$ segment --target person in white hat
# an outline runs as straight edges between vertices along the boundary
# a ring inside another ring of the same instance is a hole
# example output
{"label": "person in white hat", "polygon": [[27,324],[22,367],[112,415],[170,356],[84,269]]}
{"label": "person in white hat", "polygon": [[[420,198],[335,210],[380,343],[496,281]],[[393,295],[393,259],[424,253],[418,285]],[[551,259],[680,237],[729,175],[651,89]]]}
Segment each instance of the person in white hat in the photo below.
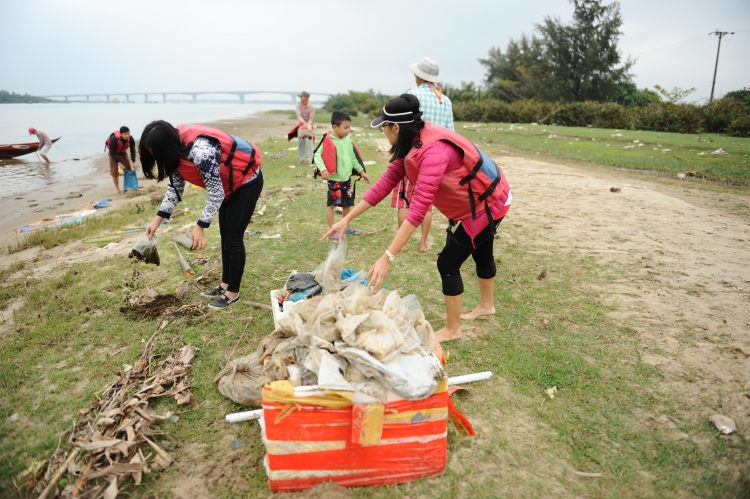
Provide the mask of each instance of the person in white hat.
{"label": "person in white hat", "polygon": [[[452,104],[449,98],[443,95],[441,86],[442,80],[439,69],[439,63],[430,57],[424,57],[419,62],[410,64],[409,67],[415,76],[417,88],[407,92],[418,97],[420,104],[420,110],[423,114],[423,120],[454,131]],[[414,186],[406,177],[393,191],[391,205],[398,210],[397,219],[400,228],[408,213]],[[420,253],[430,251],[427,242],[432,220],[432,208],[431,206],[421,225]],[[407,246],[401,249],[406,250]]]}

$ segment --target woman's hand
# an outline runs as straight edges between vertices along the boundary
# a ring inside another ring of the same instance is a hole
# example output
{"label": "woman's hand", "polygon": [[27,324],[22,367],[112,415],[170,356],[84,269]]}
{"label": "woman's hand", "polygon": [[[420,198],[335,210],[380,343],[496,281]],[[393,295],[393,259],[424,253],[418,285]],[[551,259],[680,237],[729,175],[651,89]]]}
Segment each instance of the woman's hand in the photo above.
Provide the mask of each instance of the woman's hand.
{"label": "woman's hand", "polygon": [[361,178],[365,180],[369,185],[371,182],[370,178],[367,173],[363,171],[361,174]]}
{"label": "woman's hand", "polygon": [[372,288],[374,292],[378,292],[381,288],[389,270],[390,262],[388,257],[385,253],[381,258],[376,261],[369,271],[366,277],[368,280],[372,275],[372,278],[369,282],[368,286]]}
{"label": "woman's hand", "polygon": [[162,217],[156,216],[153,220],[146,228],[146,236],[149,238],[153,237],[164,219]]}
{"label": "woman's hand", "polygon": [[346,230],[349,226],[349,222],[345,218],[332,225],[328,232],[321,239],[328,239],[332,235],[339,233],[340,237],[344,237],[343,236]]}
{"label": "woman's hand", "polygon": [[192,244],[191,247],[194,250],[200,250],[205,248],[207,243],[206,239],[204,235],[204,230],[201,226],[197,225],[193,228],[191,235]]}

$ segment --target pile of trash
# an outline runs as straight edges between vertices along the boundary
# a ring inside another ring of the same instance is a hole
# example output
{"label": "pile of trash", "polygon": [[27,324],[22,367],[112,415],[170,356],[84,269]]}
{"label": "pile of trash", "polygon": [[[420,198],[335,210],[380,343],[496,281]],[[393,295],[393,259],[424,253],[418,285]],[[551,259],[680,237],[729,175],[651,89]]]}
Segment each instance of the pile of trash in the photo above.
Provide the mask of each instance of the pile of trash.
{"label": "pile of trash", "polygon": [[290,295],[319,288],[316,296],[299,301],[279,318],[277,328],[262,341],[257,351],[245,357],[229,362],[214,380],[222,394],[241,404],[259,406],[263,386],[274,381],[289,380],[293,386],[316,386],[320,389],[357,393],[384,403],[388,398],[389,391],[406,400],[420,400],[432,394],[445,376],[442,365],[436,353],[438,346],[432,326],[426,319],[417,297],[412,294],[402,298],[398,292],[381,289],[377,294],[361,283],[362,274],[356,274],[348,280],[341,280],[346,247],[342,242],[317,269],[309,274],[292,274],[288,282]]}

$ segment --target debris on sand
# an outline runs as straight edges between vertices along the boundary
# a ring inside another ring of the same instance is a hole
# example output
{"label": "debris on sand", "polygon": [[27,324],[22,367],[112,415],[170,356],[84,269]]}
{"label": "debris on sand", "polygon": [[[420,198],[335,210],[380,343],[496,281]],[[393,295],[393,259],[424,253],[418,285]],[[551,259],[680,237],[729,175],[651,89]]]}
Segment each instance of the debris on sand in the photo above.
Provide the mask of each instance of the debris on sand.
{"label": "debris on sand", "polygon": [[611,187],[610,190],[610,192],[617,193],[621,192],[621,188],[619,187]]}
{"label": "debris on sand", "polygon": [[191,390],[194,383],[190,373],[192,361],[197,351],[188,345],[173,349],[170,355],[155,366],[153,357],[157,349],[153,339],[167,324],[168,320],[162,320],[133,367],[115,378],[102,395],[78,412],[86,418],[74,424],[68,432],[67,441],[58,448],[49,459],[44,475],[34,474],[21,486],[22,490],[41,493],[39,497],[84,497],[92,499],[115,498],[123,486],[131,484],[140,485],[144,474],[169,467],[174,460],[157,442],[154,437],[165,433],[156,422],[171,419],[174,412],[158,413],[148,408],[151,399],[158,397],[173,397],[178,405],[189,404],[194,410],[200,408]]}
{"label": "debris on sand", "polygon": [[537,277],[537,280],[542,280],[546,278],[547,274],[547,273],[546,269],[543,269]]}
{"label": "debris on sand", "polygon": [[732,433],[737,431],[736,424],[734,420],[728,417],[723,415],[716,414],[709,417],[718,431],[723,434],[728,435]]}

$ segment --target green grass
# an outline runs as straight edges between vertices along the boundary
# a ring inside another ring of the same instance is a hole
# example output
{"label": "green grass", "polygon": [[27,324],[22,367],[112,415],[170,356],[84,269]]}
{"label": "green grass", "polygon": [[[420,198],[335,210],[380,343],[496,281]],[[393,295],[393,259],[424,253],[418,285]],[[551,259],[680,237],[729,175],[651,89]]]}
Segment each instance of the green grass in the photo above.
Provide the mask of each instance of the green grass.
{"label": "green grass", "polygon": [[[736,473],[739,461],[750,449],[744,440],[717,438],[707,423],[681,419],[681,394],[655,392],[661,371],[639,362],[639,333],[607,315],[616,305],[607,305],[591,287],[627,277],[633,270],[535,242],[511,222],[501,224],[502,238],[495,247],[498,263],[496,317],[478,322],[490,339],[447,342],[449,375],[492,370],[493,380],[472,385],[470,392],[455,395],[456,404],[477,426],[479,437],[462,440],[449,430],[449,457],[461,458],[442,477],[396,486],[354,489],[359,497],[442,497],[551,496],[560,494],[559,481],[547,479],[550,466],[605,474],[599,479],[581,479],[567,474],[566,494],[602,497],[687,496],[739,496],[746,484]],[[183,278],[167,232],[160,241],[161,267],[146,266],[124,258],[75,265],[59,278],[35,280],[22,292],[26,300],[0,346],[0,496],[14,494],[13,477],[34,461],[45,459],[56,448],[58,436],[126,363],[132,364],[153,332],[156,321],[132,321],[118,311],[127,293],[152,287],[161,293],[173,292]],[[205,444],[205,460],[218,462],[232,450],[233,437],[243,443],[243,456],[253,465],[228,467],[233,479],[215,481],[210,492],[216,497],[236,497],[239,482],[242,496],[269,494],[262,465],[263,448],[257,423],[227,425],[221,421],[226,413],[244,410],[221,395],[211,381],[248,326],[234,357],[254,351],[260,340],[274,329],[270,312],[235,305],[226,311],[181,319],[169,324],[159,337],[160,353],[183,341],[199,349],[193,370],[196,397],[202,407],[194,412],[177,407],[168,399],[155,407],[179,411],[179,423],[162,423],[167,433],[161,444],[178,459],[178,466],[145,477],[140,489],[130,489],[134,496],[169,497],[165,484],[189,472],[182,453],[190,444]],[[263,164],[267,187],[288,186],[303,193],[290,199],[284,191],[268,198],[268,213],[255,219],[248,229],[283,235],[281,240],[246,239],[248,262],[241,290],[242,298],[268,303],[270,290],[280,288],[290,270],[310,270],[325,258],[330,246],[318,240],[325,230],[324,208],[326,192],[321,184],[293,176],[309,168],[289,169],[283,158]],[[425,255],[416,252],[414,240],[408,252],[400,254],[388,277],[389,288],[417,295],[435,328],[443,326],[444,308],[435,262],[437,248]],[[392,239],[396,216],[385,202],[354,224],[369,235],[349,238],[348,265],[357,269],[368,268]],[[212,258],[195,272],[216,281],[220,276],[218,227],[206,231],[209,245],[203,252],[185,252],[188,260],[202,253]],[[691,440],[677,441],[642,417],[658,408],[704,445]],[[366,159],[378,161],[370,170],[376,177],[385,170],[385,158],[370,147],[372,135],[355,136]],[[467,285],[464,308],[474,307],[480,300],[470,261],[463,268]],[[149,220],[153,213],[117,215],[114,209],[109,230]],[[187,191],[183,206],[198,214],[206,198],[203,191]],[[271,154],[287,148],[287,142],[268,140],[258,145]],[[431,234],[438,249],[444,235],[438,216]],[[554,400],[545,399],[543,389],[555,386],[560,390]],[[545,280],[536,279],[542,268],[548,272]],[[202,301],[196,291],[185,300]],[[19,421],[8,419],[17,412]]]}
{"label": "green grass", "polygon": [[[330,123],[332,113],[321,109],[316,109],[315,117],[314,119],[315,123]],[[357,116],[352,116],[352,125],[362,127],[369,127],[372,120],[364,114],[360,114]],[[271,114],[278,114],[287,116],[290,119],[296,121],[297,119],[295,110],[273,110],[267,112]]]}
{"label": "green grass", "polygon": [[[750,140],[714,134],[685,134],[645,131],[618,130],[540,125],[513,125],[504,123],[482,126],[462,123],[457,125],[457,131],[476,142],[505,144],[510,148],[557,157],[628,169],[660,172],[673,177],[678,173],[695,172],[695,176],[712,181],[745,188],[750,187]],[[714,157],[710,153],[722,148],[729,156]]]}

